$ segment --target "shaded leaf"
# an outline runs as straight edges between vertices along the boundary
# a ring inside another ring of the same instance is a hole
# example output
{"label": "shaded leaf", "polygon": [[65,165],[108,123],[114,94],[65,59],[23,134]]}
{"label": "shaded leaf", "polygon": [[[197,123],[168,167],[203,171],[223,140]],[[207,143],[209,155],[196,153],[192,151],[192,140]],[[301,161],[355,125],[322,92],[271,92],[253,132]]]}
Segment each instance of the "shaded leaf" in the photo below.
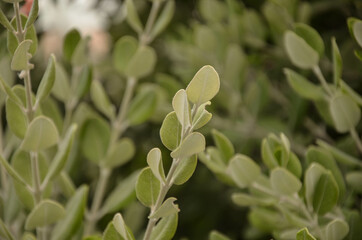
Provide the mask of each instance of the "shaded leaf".
{"label": "shaded leaf", "polygon": [[335,38],[332,38],[332,51],[333,69],[333,75],[334,83],[337,87],[338,86],[342,75],[343,63],[341,55]]}
{"label": "shaded leaf", "polygon": [[139,201],[144,205],[148,207],[150,207],[154,206],[158,197],[160,190],[160,182],[153,174],[150,168],[148,167],[143,169],[138,178],[136,184],[136,194]]}
{"label": "shaded leaf", "polygon": [[31,230],[38,227],[43,227],[49,225],[58,221],[62,218],[64,217],[65,213],[63,206],[56,202],[51,200],[43,200],[31,211],[26,220],[25,227],[27,230]]}
{"label": "shaded leaf", "polygon": [[228,166],[227,171],[231,176],[234,181],[238,187],[243,188],[247,187],[249,185],[257,179],[261,173],[260,167],[250,158],[244,155],[238,154],[237,153],[230,161]]}
{"label": "shaded leaf", "polygon": [[230,140],[223,134],[217,130],[213,128],[212,133],[213,139],[217,148],[218,148],[226,161],[227,162],[234,154],[235,153],[234,148]]}
{"label": "shaded leaf", "polygon": [[156,109],[157,105],[157,96],[155,92],[150,90],[140,92],[132,101],[128,111],[127,118],[127,119],[131,125],[136,125],[144,123],[146,121],[152,116]]}
{"label": "shaded leaf", "polygon": [[161,126],[160,131],[160,137],[162,142],[165,147],[172,151],[172,150],[176,149],[180,142],[181,134],[182,127],[177,118],[177,114],[173,111],[166,116]]}
{"label": "shaded leaf", "polygon": [[331,172],[327,170],[327,172],[322,174],[319,179],[315,187],[315,189],[313,199],[313,207],[314,211],[320,215],[323,215],[330,211],[336,204],[338,200],[339,195],[338,186]]}
{"label": "shaded leaf", "polygon": [[172,182],[177,185],[181,185],[183,184],[190,179],[194,172],[196,168],[197,164],[197,156],[196,154],[186,159],[182,159],[176,169],[172,179]]}
{"label": "shaded leaf", "polygon": [[37,101],[41,101],[45,99],[49,94],[51,91],[52,87],[53,87],[56,75],[55,64],[55,56],[51,54],[46,71],[44,74],[37,91],[36,97]]}
{"label": "shaded leaf", "polygon": [[74,29],[72,29],[65,35],[63,43],[63,57],[64,57],[66,61],[70,62],[72,58],[74,52],[77,46],[81,39],[81,36],[78,30]]}
{"label": "shaded leaf", "polygon": [[137,50],[132,57],[127,65],[125,69],[124,74],[129,77],[140,78],[144,77],[150,74],[153,70],[156,63],[157,57],[156,53],[154,49],[148,46],[139,46]]}
{"label": "shaded leaf", "polygon": [[310,47],[312,47],[317,53],[318,51],[319,56],[322,57],[324,52],[324,44],[323,40],[317,31],[313,28],[306,24],[302,23],[296,23],[295,26],[295,32],[296,34],[304,39]]}
{"label": "shaded leaf", "polygon": [[90,91],[91,98],[97,109],[107,116],[107,117],[111,119],[114,118],[115,113],[115,109],[110,100],[105,90],[101,84],[100,82],[95,80],[96,81],[92,81]]}
{"label": "shaded leaf", "polygon": [[138,41],[133,37],[129,36],[125,36],[121,38],[115,43],[115,47],[113,53],[113,63],[115,67],[120,73],[124,73],[124,72],[128,65],[131,59],[136,52],[138,48]]}
{"label": "shaded leaf", "polygon": [[143,31],[143,27],[137,12],[137,10],[133,2],[133,0],[126,0],[127,17],[126,18],[128,23],[137,33],[141,33]]}
{"label": "shaded leaf", "polygon": [[121,166],[131,160],[135,153],[135,146],[132,140],[128,138],[123,138],[119,140],[114,144],[113,145],[109,151],[109,153],[104,160],[100,163],[103,167],[108,168],[115,168]]}
{"label": "shaded leaf", "polygon": [[175,1],[173,0],[168,0],[162,11],[156,21],[150,33],[150,37],[153,38],[160,34],[168,25],[171,21],[175,11]]}
{"label": "shaded leaf", "polygon": [[38,16],[39,9],[39,5],[38,0],[34,0],[32,4],[31,10],[30,11],[29,16],[25,24],[25,25],[24,29],[28,29],[32,24],[33,26],[33,24]]}

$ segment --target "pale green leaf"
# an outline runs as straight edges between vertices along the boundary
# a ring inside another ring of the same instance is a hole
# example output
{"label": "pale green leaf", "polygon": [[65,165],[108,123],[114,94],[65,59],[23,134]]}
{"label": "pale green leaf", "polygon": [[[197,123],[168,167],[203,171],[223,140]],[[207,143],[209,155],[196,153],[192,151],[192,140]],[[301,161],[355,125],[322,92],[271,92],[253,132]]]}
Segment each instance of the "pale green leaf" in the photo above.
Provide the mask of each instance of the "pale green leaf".
{"label": "pale green leaf", "polygon": [[20,106],[11,99],[13,98],[8,98],[6,101],[6,117],[8,125],[10,129],[15,135],[21,139],[23,139],[26,133],[28,126],[28,122],[27,117],[22,108],[20,104]]}
{"label": "pale green leaf", "polygon": [[319,56],[322,57],[324,52],[324,44],[323,40],[317,31],[313,28],[306,24],[302,23],[296,23],[295,26],[295,33],[305,40],[309,46],[313,48],[317,53],[318,51]]}
{"label": "pale green leaf", "polygon": [[59,134],[57,129],[55,125],[52,120],[43,116],[41,116],[36,118],[30,123],[25,135],[24,140],[21,147],[23,150],[30,151],[40,151],[48,148],[58,143],[59,138]]}
{"label": "pale green leaf", "polygon": [[362,97],[353,89],[349,86],[341,79],[340,78],[339,82],[341,90],[348,95],[360,106],[362,106]]}
{"label": "pale green leaf", "polygon": [[128,138],[122,138],[112,145],[110,150],[109,150],[108,154],[104,160],[100,163],[103,167],[108,168],[115,168],[123,165],[129,161],[130,160],[131,160],[135,153],[135,146],[132,140]]}
{"label": "pale green leaf", "polygon": [[103,234],[102,239],[103,240],[124,240],[124,238],[118,233],[113,224],[113,222],[110,222],[107,226]]}
{"label": "pale green leaf", "polygon": [[258,178],[261,173],[260,167],[250,158],[244,155],[238,154],[237,153],[230,161],[228,166],[227,171],[231,176],[234,181],[238,187],[243,188],[247,187],[248,186]]}
{"label": "pale green leaf", "polygon": [[115,109],[110,100],[105,90],[99,81],[96,80],[91,82],[90,95],[93,102],[97,109],[107,116],[107,117],[111,119],[114,118],[115,113]]}
{"label": "pale green leaf", "polygon": [[318,65],[319,59],[318,53],[310,46],[308,44],[306,41],[293,32],[289,31],[288,30],[284,36],[284,42],[287,53],[292,63],[298,67],[304,69],[310,69],[313,67]]}
{"label": "pale green leaf", "polygon": [[144,168],[140,174],[136,183],[136,194],[139,201],[144,205],[148,207],[150,207],[154,206],[158,197],[160,190],[160,186],[161,188],[160,182],[154,175],[149,167],[145,168]]}
{"label": "pale green leaf", "polygon": [[212,133],[213,139],[216,146],[219,150],[220,152],[223,156],[226,162],[233,156],[235,152],[234,147],[229,139],[223,134],[217,130],[215,129],[213,129],[211,133]]}
{"label": "pale green leaf", "polygon": [[330,111],[336,130],[341,133],[348,132],[358,124],[361,116],[361,111],[358,106],[350,96],[346,95],[339,95],[332,98],[329,103],[329,107]]}
{"label": "pale green leaf", "polygon": [[171,180],[174,184],[178,185],[182,185],[183,184],[190,179],[194,172],[196,168],[197,164],[197,156],[196,154],[186,159],[181,160],[181,161],[177,167],[173,176],[172,180]]}
{"label": "pale green leaf", "polygon": [[148,217],[151,219],[158,219],[162,218],[167,217],[174,214],[179,212],[180,210],[177,204],[174,203],[177,199],[173,197],[170,197],[162,203],[162,204],[153,214]]}
{"label": "pale green leaf", "polygon": [[346,237],[349,231],[349,228],[348,223],[343,220],[339,219],[335,219],[329,223],[328,224],[326,228],[326,239],[331,240],[340,240],[344,239],[345,235]]}
{"label": "pale green leaf", "polygon": [[80,227],[82,223],[84,216],[86,205],[87,203],[88,187],[84,185],[79,187],[75,193],[72,197],[67,203],[66,208],[66,214],[64,219],[57,223],[53,231],[52,230],[51,240],[69,240],[73,235]]}
{"label": "pale green leaf", "polygon": [[352,28],[354,37],[359,45],[362,47],[362,21],[360,20],[356,20],[353,24]]}
{"label": "pale green leaf", "polygon": [[150,240],[171,240],[176,232],[178,220],[178,214],[176,213],[172,215],[161,219],[153,230],[151,235]]}
{"label": "pale green leaf", "polygon": [[187,136],[176,149],[172,152],[171,153],[171,157],[177,159],[183,159],[189,157],[193,155],[201,152],[204,151],[205,147],[205,139],[204,137],[201,133],[195,132]]}
{"label": "pale green leaf", "polygon": [[189,100],[193,103],[199,105],[206,102],[210,100],[218,93],[220,86],[220,82],[218,74],[212,66],[207,65],[201,68],[195,75],[187,87],[186,92]]}
{"label": "pale green leaf", "polygon": [[309,229],[305,227],[305,228],[302,229],[298,231],[296,238],[296,240],[316,240],[316,238],[311,235],[308,230]]}
{"label": "pale green leaf", "polygon": [[42,227],[52,224],[58,221],[65,216],[65,211],[63,207],[58,203],[54,201],[50,200],[43,200],[31,211],[26,220],[25,227],[27,230],[31,230],[35,228]]}
{"label": "pale green leaf", "polygon": [[114,217],[112,222],[114,227],[119,234],[126,240],[130,240],[134,239],[132,235],[129,232],[129,230],[126,225],[121,214],[119,213],[117,213]]}
{"label": "pale green leaf", "polygon": [[133,2],[133,0],[126,0],[127,17],[126,18],[129,25],[138,33],[142,33],[143,29],[143,27],[137,12],[137,10]]}
{"label": "pale green leaf", "polygon": [[54,55],[51,55],[48,64],[46,71],[44,74],[37,91],[36,97],[37,101],[41,101],[45,99],[49,94],[51,91],[55,81],[56,73],[55,64],[56,60]]}
{"label": "pale green leaf", "polygon": [[300,181],[300,180],[287,170],[285,168],[278,167],[276,168],[272,169],[270,178],[271,180],[271,185],[273,189],[277,192],[282,195],[291,195],[297,193],[301,189],[302,185]]}
{"label": "pale green leaf", "polygon": [[157,96],[155,92],[150,89],[149,90],[140,92],[132,101],[130,105],[129,110],[127,115],[127,119],[131,125],[138,125],[143,123],[149,119],[152,116],[156,109],[157,105]]}
{"label": "pale green leaf", "polygon": [[56,75],[54,85],[52,89],[52,93],[57,99],[62,101],[65,102],[69,101],[69,99],[71,95],[71,89],[70,84],[69,77],[63,66],[59,63],[56,63]]}
{"label": "pale green leaf", "polygon": [[27,70],[31,69],[31,65],[29,63],[30,57],[31,59],[31,54],[29,54],[29,50],[32,43],[32,41],[30,40],[24,40],[24,41],[20,43],[16,50],[15,49],[14,55],[11,62],[11,69],[15,71],[18,71]]}
{"label": "pale green leaf", "polygon": [[333,209],[337,202],[339,197],[339,193],[338,186],[331,172],[327,170],[327,172],[322,174],[319,179],[315,187],[315,189],[313,199],[313,207],[314,211],[320,215],[323,215]]}
{"label": "pale green leaf", "polygon": [[182,127],[177,118],[177,114],[173,111],[166,116],[161,126],[160,131],[160,137],[163,144],[166,147],[171,151],[177,148],[180,142],[181,134]]}
{"label": "pale green leaf", "polygon": [[162,11],[156,21],[150,33],[150,37],[153,38],[160,34],[167,26],[171,21],[175,11],[175,1],[173,0],[168,0]]}
{"label": "pale green leaf", "polygon": [[26,182],[13,168],[0,154],[0,160],[1,164],[6,170],[9,175],[16,181],[20,184],[25,187],[28,185]]}
{"label": "pale green leaf", "polygon": [[154,49],[148,46],[139,46],[137,50],[132,57],[127,65],[125,69],[124,74],[129,77],[140,78],[144,77],[150,74],[153,70],[156,63],[157,57],[156,53]]}
{"label": "pale green leaf", "polygon": [[183,127],[183,129],[187,129],[189,128],[191,124],[190,115],[190,109],[188,100],[186,92],[184,89],[180,89],[175,95],[172,101],[172,105],[175,112],[180,123]]}
{"label": "pale green leaf", "polygon": [[113,53],[113,63],[115,67],[120,73],[124,73],[124,72],[128,65],[130,61],[136,52],[138,48],[138,41],[133,37],[129,36],[125,36],[121,38],[115,43],[115,47]]}
{"label": "pale green leaf", "polygon": [[147,156],[147,162],[151,170],[156,178],[161,182],[165,182],[165,175],[164,171],[162,158],[162,154],[159,148],[154,148],[150,150]]}

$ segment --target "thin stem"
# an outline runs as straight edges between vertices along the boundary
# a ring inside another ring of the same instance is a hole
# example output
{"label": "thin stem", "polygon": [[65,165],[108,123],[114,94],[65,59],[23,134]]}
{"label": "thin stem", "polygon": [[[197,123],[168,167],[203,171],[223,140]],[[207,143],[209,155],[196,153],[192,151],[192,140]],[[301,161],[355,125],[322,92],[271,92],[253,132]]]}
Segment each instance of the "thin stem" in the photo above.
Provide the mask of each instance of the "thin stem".
{"label": "thin stem", "polygon": [[350,133],[359,151],[362,153],[362,142],[355,128],[351,128],[353,129],[350,129]]}
{"label": "thin stem", "polygon": [[148,17],[145,29],[142,35],[140,40],[142,45],[144,45],[148,44],[152,40],[150,36],[150,33],[152,29],[158,14],[161,5],[161,1],[155,0],[157,1],[153,1],[153,2],[149,17]]}
{"label": "thin stem", "polygon": [[20,9],[19,2],[17,2],[13,4],[15,13],[17,28],[17,32],[16,30],[15,34],[17,37],[19,43],[23,41],[24,41],[25,35],[25,34],[22,28],[22,22],[20,14]]}
{"label": "thin stem", "polygon": [[110,169],[102,168],[101,167],[100,173],[100,177],[97,184],[96,189],[94,196],[94,200],[92,204],[90,212],[88,216],[88,224],[87,222],[85,233],[87,234],[91,234],[98,219],[98,211],[104,197],[105,191],[109,178],[111,172]]}
{"label": "thin stem", "polygon": [[314,67],[313,66],[313,71],[314,73],[317,77],[322,85],[324,89],[328,94],[330,96],[334,95],[333,94],[329,86],[328,85],[328,84],[321,71],[320,67],[318,65]]}

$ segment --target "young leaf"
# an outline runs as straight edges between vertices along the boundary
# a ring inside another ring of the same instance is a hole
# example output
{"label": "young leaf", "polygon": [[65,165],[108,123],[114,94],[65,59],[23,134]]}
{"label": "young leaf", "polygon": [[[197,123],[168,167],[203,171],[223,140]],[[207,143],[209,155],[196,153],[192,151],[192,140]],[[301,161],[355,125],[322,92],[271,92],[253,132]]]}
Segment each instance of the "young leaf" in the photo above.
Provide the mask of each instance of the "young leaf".
{"label": "young leaf", "polygon": [[317,65],[318,65],[319,59],[318,53],[303,39],[293,32],[289,31],[288,30],[284,36],[284,42],[287,53],[292,63],[298,67],[304,69],[310,69]]}
{"label": "young leaf", "polygon": [[36,118],[30,123],[25,135],[24,140],[21,146],[22,149],[28,151],[34,151],[38,152],[42,150],[46,149],[54,145],[58,142],[59,138],[59,134],[57,129],[55,125],[52,120],[43,116],[41,116]]}
{"label": "young leaf", "polygon": [[334,97],[330,100],[329,107],[330,111],[336,130],[341,133],[347,132],[358,124],[361,116],[361,111],[357,104],[354,102],[352,98],[347,95],[339,95]]}
{"label": "young leaf", "polygon": [[127,116],[128,121],[132,125],[138,125],[143,123],[149,119],[153,114],[156,109],[157,105],[157,96],[155,92],[150,90],[146,91],[144,91],[139,94],[135,97],[131,103]]}
{"label": "young leaf", "polygon": [[261,173],[260,167],[250,158],[244,155],[238,154],[237,155],[233,157],[230,161],[227,170],[228,174],[229,173],[236,184],[238,186],[241,188],[245,188],[257,179]]}
{"label": "young leaf", "polygon": [[327,170],[327,172],[322,174],[319,179],[315,187],[315,189],[313,199],[313,207],[314,211],[320,215],[323,215],[333,209],[333,208],[336,204],[338,200],[339,195],[338,186],[331,172]]}
{"label": "young leaf", "polygon": [[303,23],[296,23],[295,26],[295,33],[305,40],[307,44],[313,48],[317,53],[318,51],[319,56],[322,57],[324,52],[324,43],[321,37],[317,31],[313,28]]}
{"label": "young leaf", "polygon": [[31,211],[26,220],[25,227],[27,230],[31,230],[38,227],[43,227],[49,225],[58,221],[65,216],[65,211],[63,207],[58,203],[54,201],[50,200],[43,200]]}
{"label": "young leaf", "polygon": [[113,222],[110,222],[107,226],[103,234],[102,239],[103,240],[125,240],[117,231],[114,226]]}
{"label": "young leaf", "polygon": [[108,147],[110,139],[111,132],[109,124],[101,118],[93,118],[88,120],[84,123],[83,128],[81,132],[81,148],[83,153],[85,157],[93,162],[98,164],[100,161],[106,154]]}
{"label": "young leaf", "polygon": [[78,188],[78,189],[72,197],[67,203],[66,208],[66,214],[64,219],[57,223],[52,233],[51,240],[66,240],[71,239],[71,236],[78,230],[82,223],[84,215],[86,204],[87,203],[88,187],[84,185]]}
{"label": "young leaf", "polygon": [[343,64],[341,55],[335,38],[333,37],[331,41],[332,41],[332,50],[333,68],[333,77],[335,86],[337,86],[339,85],[342,74]]}
{"label": "young leaf", "polygon": [[72,58],[74,52],[77,46],[81,39],[81,35],[80,34],[76,29],[72,29],[65,35],[63,45],[63,55],[66,61],[70,62]]}
{"label": "young leaf", "polygon": [[107,117],[111,119],[114,118],[115,113],[115,109],[110,100],[105,90],[99,81],[96,80],[91,82],[90,95],[93,102],[97,109],[107,116]]}
{"label": "young leaf", "polygon": [[117,184],[116,188],[110,193],[104,202],[104,203],[100,211],[102,214],[112,213],[120,210],[128,205],[135,197],[135,186],[139,175],[139,171],[133,173],[129,176],[121,181],[121,182]]}
{"label": "young leaf", "polygon": [[128,228],[125,223],[121,214],[119,213],[117,213],[114,217],[112,222],[114,227],[119,234],[126,240],[130,240],[134,239],[133,235],[130,233]]}
{"label": "young leaf", "polygon": [[15,135],[21,139],[23,139],[26,133],[28,126],[28,122],[27,117],[24,112],[22,108],[21,109],[22,103],[20,106],[11,99],[13,98],[8,98],[6,101],[6,117],[8,125],[10,129]]}
{"label": "young leaf", "polygon": [[289,84],[292,89],[298,94],[302,97],[307,99],[316,101],[322,99],[324,95],[322,88],[312,83],[305,78],[301,75],[290,69],[284,69],[284,72],[287,78]]}
{"label": "young leaf", "polygon": [[151,234],[150,240],[171,240],[176,232],[178,220],[178,213],[173,214],[173,215],[166,217],[163,218],[159,221],[154,229]]}
{"label": "young leaf", "polygon": [[196,154],[186,159],[183,159],[179,164],[176,169],[173,177],[172,182],[177,185],[181,185],[183,184],[190,179],[194,172],[196,168],[197,164],[197,156]]}
{"label": "young leaf", "polygon": [[44,74],[37,91],[36,99],[37,101],[41,101],[45,99],[49,94],[54,84],[56,74],[55,65],[55,56],[51,54],[46,71]]}
{"label": "young leaf", "polygon": [[298,231],[296,238],[296,240],[316,240],[316,238],[311,235],[306,227]]}
{"label": "young leaf", "polygon": [[136,183],[136,194],[139,201],[144,205],[148,207],[153,207],[156,202],[160,189],[160,182],[153,174],[150,168],[148,167],[144,168],[140,174]]}
{"label": "young leaf", "polygon": [[179,212],[180,210],[177,204],[174,203],[177,199],[173,197],[170,197],[162,203],[162,204],[153,214],[149,216],[150,219],[155,218],[153,219],[158,219],[162,218],[167,217],[174,214]]}
{"label": "young leaf", "polygon": [[228,161],[234,154],[235,153],[234,148],[230,140],[223,134],[217,130],[215,129],[213,129],[211,133],[216,146],[220,151],[226,161]]}
{"label": "young leaf", "polygon": [[186,91],[184,89],[180,89],[175,95],[172,101],[172,105],[175,112],[180,123],[183,127],[183,129],[187,129],[189,128],[191,124],[190,115],[190,109],[187,97]]}
{"label": "young leaf", "polygon": [[115,67],[120,73],[124,73],[124,72],[128,65],[130,61],[136,52],[138,48],[138,41],[133,37],[129,36],[125,36],[121,38],[115,43],[115,47],[113,53],[113,63]]}
{"label": "young leaf", "polygon": [[72,91],[70,86],[69,79],[68,75],[64,68],[60,63],[56,63],[56,73],[54,85],[52,89],[52,92],[55,97],[59,100],[63,102],[68,102]]}
{"label": "young leaf", "polygon": [[148,46],[139,46],[137,50],[130,60],[126,68],[125,69],[124,74],[129,77],[140,78],[144,77],[150,74],[153,70],[156,63],[157,57],[157,56],[154,49]]}
{"label": "young leaf", "polygon": [[24,29],[28,29],[35,21],[38,16],[39,9],[39,5],[38,0],[34,0],[32,4],[31,10],[30,11],[29,16],[26,22]]}
{"label": "young leaf", "polygon": [[12,70],[17,71],[27,70],[31,69],[31,65],[29,63],[31,56],[29,53],[30,45],[31,47],[32,41],[30,40],[24,40],[24,41],[20,43],[16,50],[15,50],[13,58],[12,57],[11,68]]}
{"label": "young leaf", "polygon": [[328,224],[326,228],[326,239],[331,240],[340,240],[344,239],[347,235],[349,231],[349,227],[347,223],[343,220],[339,219],[335,219],[329,223]]}
{"label": "young leaf", "polygon": [[167,26],[170,22],[174,14],[175,8],[175,1],[173,0],[168,0],[160,15],[156,21],[150,33],[150,37],[153,38],[154,38],[162,32]]}
{"label": "young leaf", "polygon": [[76,87],[75,91],[76,95],[78,98],[79,99],[85,96],[88,92],[90,88],[93,78],[93,68],[89,65],[87,64],[82,70],[81,75],[80,73],[79,81]]}
{"label": "young leaf", "polygon": [[189,100],[193,103],[199,106],[201,104],[206,102],[210,100],[218,93],[220,86],[220,82],[218,74],[212,66],[208,65],[201,68],[195,75],[187,87],[186,92]]}
{"label": "young leaf", "polygon": [[294,176],[294,175],[284,168],[278,167],[272,170],[270,178],[271,180],[271,185],[273,189],[277,192],[282,195],[291,195],[298,192],[301,189],[302,185],[298,178]]}
{"label": "young leaf", "polygon": [[181,134],[182,127],[177,118],[177,114],[173,111],[166,116],[161,126],[160,131],[160,137],[162,142],[165,147],[172,151],[173,150],[177,148],[180,142]]}
{"label": "young leaf", "polygon": [[152,148],[154,149],[150,150],[147,156],[147,162],[151,170],[156,177],[160,182],[165,182],[165,177],[162,159],[162,154],[159,148]]}
{"label": "young leaf", "polygon": [[177,148],[172,152],[171,153],[171,157],[177,159],[183,159],[189,157],[193,155],[201,152],[204,151],[205,147],[205,139],[203,135],[197,132],[194,132],[187,136],[183,141],[178,148]]}
{"label": "young leaf", "polygon": [[139,17],[135,6],[134,5],[133,0],[126,0],[127,18],[126,18],[129,25],[138,33],[142,33],[143,29],[143,27]]}
{"label": "young leaf", "polygon": [[131,160],[135,153],[135,146],[132,140],[128,138],[122,138],[115,143],[109,151],[109,153],[104,160],[100,163],[103,167],[108,168],[115,168],[120,166],[126,163],[130,160]]}

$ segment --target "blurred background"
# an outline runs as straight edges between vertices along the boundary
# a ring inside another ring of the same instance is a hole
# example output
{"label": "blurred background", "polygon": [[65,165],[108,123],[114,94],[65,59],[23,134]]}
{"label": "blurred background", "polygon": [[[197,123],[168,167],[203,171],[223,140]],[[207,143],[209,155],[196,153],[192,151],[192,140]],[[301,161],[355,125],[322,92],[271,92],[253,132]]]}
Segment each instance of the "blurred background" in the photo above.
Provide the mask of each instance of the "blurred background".
{"label": "blurred background", "polygon": [[[316,138],[321,138],[352,154],[357,153],[350,137],[337,134],[330,125],[323,122],[323,104],[317,107],[296,95],[289,86],[283,73],[283,68],[293,68],[283,48],[283,31],[293,28],[293,23],[300,22],[309,24],[321,34],[326,46],[325,55],[321,62],[321,66],[328,79],[332,79],[332,69],[330,49],[330,37],[335,36],[341,52],[344,63],[343,79],[357,92],[362,93],[362,68],[352,51],[357,47],[349,34],[346,21],[348,17],[362,18],[362,1],[358,0],[199,0],[176,0],[175,14],[166,30],[151,43],[157,54],[157,63],[153,74],[141,79],[137,91],[141,91],[142,87],[153,86],[158,96],[157,107],[150,121],[128,129],[125,135],[133,139],[136,144],[137,152],[133,160],[121,168],[115,170],[114,180],[145,166],[147,152],[154,147],[162,147],[159,136],[159,129],[165,115],[170,111],[172,97],[177,90],[185,87],[199,68],[206,64],[213,65],[220,75],[221,89],[209,111],[213,113],[213,120],[201,131],[207,136],[207,145],[214,145],[209,133],[212,128],[217,128],[232,140],[237,152],[249,155],[255,160],[259,161],[261,139],[271,132],[277,133],[284,132],[291,141],[293,149],[302,160],[306,146],[313,143]],[[114,44],[120,37],[127,35],[137,36],[125,20],[126,11],[122,0],[40,0],[40,13],[36,28],[38,32],[39,48],[35,58],[36,69],[33,73],[35,81],[40,78],[49,54],[54,52],[61,59],[63,38],[68,31],[75,28],[84,36],[90,36],[89,49],[90,58],[95,70],[95,77],[101,80],[111,99],[116,104],[120,103],[126,80],[114,70],[111,55]],[[180,208],[179,224],[175,239],[206,239],[211,230],[215,229],[234,239],[269,239],[269,236],[249,225],[247,210],[234,205],[229,197],[235,188],[217,179],[200,161],[195,173],[185,185],[173,187],[169,195],[177,197]],[[77,187],[83,183],[91,184],[97,174],[94,166],[80,160],[68,168]],[[139,230],[145,228],[147,209],[134,202],[123,212],[132,229]],[[138,12],[143,22],[147,19],[151,5],[149,0],[134,0]],[[0,56],[6,56],[6,32],[0,28]],[[14,74],[5,68],[0,70],[6,77],[15,79]],[[0,2],[0,7],[11,16],[10,5]],[[168,151],[163,149],[166,168],[170,162]],[[105,227],[113,215],[108,215],[99,224]],[[27,1],[22,10],[26,14],[29,10],[31,1]],[[313,81],[317,82],[310,72],[303,72]],[[10,61],[7,57],[0,61]]]}

